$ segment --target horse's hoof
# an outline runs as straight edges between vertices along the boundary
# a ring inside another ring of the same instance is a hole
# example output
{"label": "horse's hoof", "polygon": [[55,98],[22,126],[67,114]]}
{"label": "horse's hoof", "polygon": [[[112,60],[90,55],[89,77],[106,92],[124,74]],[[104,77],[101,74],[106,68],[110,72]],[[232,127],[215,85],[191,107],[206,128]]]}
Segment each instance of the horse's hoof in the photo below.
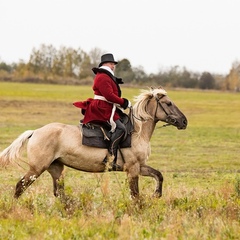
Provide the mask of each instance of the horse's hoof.
{"label": "horse's hoof", "polygon": [[153,197],[157,198],[161,198],[162,197],[162,193],[161,193],[157,191],[153,194]]}

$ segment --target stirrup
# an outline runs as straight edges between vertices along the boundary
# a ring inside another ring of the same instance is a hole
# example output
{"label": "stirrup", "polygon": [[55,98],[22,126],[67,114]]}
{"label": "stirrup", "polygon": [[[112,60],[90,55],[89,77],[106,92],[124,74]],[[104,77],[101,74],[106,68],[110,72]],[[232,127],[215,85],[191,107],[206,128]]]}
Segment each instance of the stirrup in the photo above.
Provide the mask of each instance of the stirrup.
{"label": "stirrup", "polygon": [[112,171],[112,167],[114,162],[114,155],[113,155],[108,152],[108,153],[105,159],[106,159],[105,166],[105,171]]}
{"label": "stirrup", "polygon": [[113,171],[122,170],[121,166],[119,166],[116,162],[115,156],[109,153],[108,153],[106,157],[104,158],[103,162],[105,165],[105,171]]}

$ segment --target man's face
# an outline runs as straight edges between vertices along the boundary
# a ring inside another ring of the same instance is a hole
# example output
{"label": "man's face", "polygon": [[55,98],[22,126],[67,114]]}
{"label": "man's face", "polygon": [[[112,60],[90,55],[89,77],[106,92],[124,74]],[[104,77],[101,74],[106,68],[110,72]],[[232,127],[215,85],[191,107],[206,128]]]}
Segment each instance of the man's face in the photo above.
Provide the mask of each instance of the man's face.
{"label": "man's face", "polygon": [[108,66],[113,72],[115,68],[115,63],[111,62],[108,62],[103,64],[104,66]]}

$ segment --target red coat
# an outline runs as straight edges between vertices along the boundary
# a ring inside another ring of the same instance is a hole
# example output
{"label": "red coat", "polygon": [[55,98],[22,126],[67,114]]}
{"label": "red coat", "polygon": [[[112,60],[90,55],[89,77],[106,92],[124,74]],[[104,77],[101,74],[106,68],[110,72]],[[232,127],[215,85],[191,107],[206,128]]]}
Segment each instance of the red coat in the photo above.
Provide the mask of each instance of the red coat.
{"label": "red coat", "polygon": [[[96,74],[93,85],[93,90],[95,95],[99,95],[105,97],[109,101],[118,104],[125,109],[128,105],[128,100],[124,98],[121,98],[121,91],[118,83],[123,83],[120,79],[116,78],[110,73],[106,70],[97,68],[92,69]],[[85,113],[84,112],[84,116],[83,123],[94,122],[109,122],[112,111],[113,104],[102,100],[94,99],[90,98],[83,102],[78,102],[74,103],[74,105],[83,109]],[[116,111],[113,118],[114,122],[119,119],[119,115]]]}

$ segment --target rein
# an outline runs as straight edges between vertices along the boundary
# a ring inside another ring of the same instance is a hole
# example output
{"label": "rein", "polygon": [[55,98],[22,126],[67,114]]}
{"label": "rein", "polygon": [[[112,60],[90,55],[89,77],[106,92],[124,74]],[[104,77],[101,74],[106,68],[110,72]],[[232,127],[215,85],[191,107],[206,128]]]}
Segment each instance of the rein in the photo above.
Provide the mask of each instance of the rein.
{"label": "rein", "polygon": [[146,121],[146,120],[141,118],[141,119],[137,117],[133,114],[133,108],[131,105],[130,110],[130,116],[140,121]]}

